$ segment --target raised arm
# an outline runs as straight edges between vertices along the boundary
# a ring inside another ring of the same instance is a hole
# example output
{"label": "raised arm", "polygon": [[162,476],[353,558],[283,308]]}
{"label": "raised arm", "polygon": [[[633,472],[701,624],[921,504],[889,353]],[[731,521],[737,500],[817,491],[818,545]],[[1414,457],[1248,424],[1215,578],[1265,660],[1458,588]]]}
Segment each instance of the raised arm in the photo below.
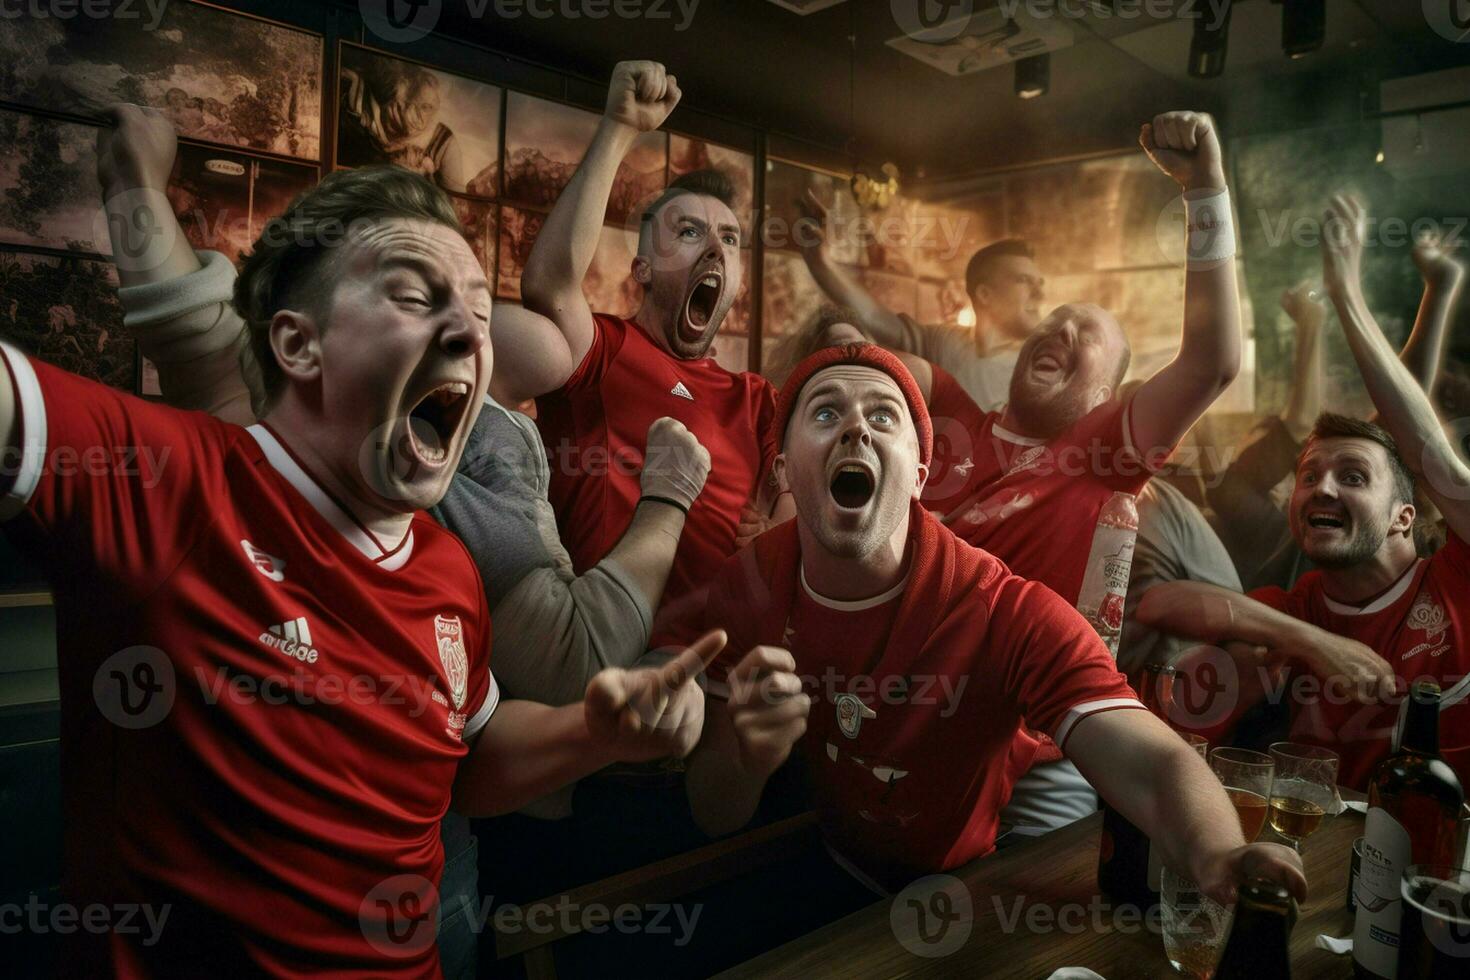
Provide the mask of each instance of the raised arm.
{"label": "raised arm", "polygon": [[496,352],[506,378],[524,379],[517,394],[531,398],[561,386],[583,360],[595,338],[592,312],[582,291],[583,281],[594,257],[608,202],[621,162],[639,134],[658,129],[681,98],[676,78],[655,61],[620,62],[614,69],[603,117],[579,167],[545,221],[524,267],[521,284],[525,308],[548,318],[555,327],[550,336],[529,337],[519,330],[517,340]]}
{"label": "raised arm", "polygon": [[177,138],[169,118],[155,109],[120,103],[104,111],[112,126],[99,129],[97,141],[98,175],[120,284],[125,324],[137,338],[143,355],[157,366],[162,393],[170,405],[204,411],[240,425],[255,422],[250,393],[241,373],[240,354],[246,343],[246,327],[229,303],[235,277],[231,264],[219,253],[195,253],[175,218],[165,192],[176,154]]}
{"label": "raised arm", "polygon": [[1321,337],[1327,311],[1318,298],[1310,281],[1305,281],[1284,292],[1281,298],[1281,306],[1295,324],[1296,346],[1291,387],[1288,394],[1288,402],[1280,417],[1288,433],[1299,444],[1305,441],[1321,411],[1321,398],[1323,379],[1323,355]]}
{"label": "raised arm", "polygon": [[1415,324],[1399,357],[1424,391],[1431,392],[1442,361],[1445,337],[1459,299],[1465,276],[1465,266],[1452,255],[1449,247],[1433,239],[1417,242],[1412,254],[1414,263],[1424,281],[1424,290]]}
{"label": "raised arm", "polygon": [[907,332],[901,317],[876,301],[857,281],[855,277],[832,260],[827,247],[828,211],[809,188],[803,199],[798,203],[805,215],[794,230],[794,239],[810,272],[822,290],[836,303],[853,311],[860,321],[857,325],[868,331],[878,344],[902,349],[908,342]]}
{"label": "raised arm", "polygon": [[1176,444],[1238,375],[1241,358],[1241,319],[1234,258],[1234,231],[1219,139],[1214,121],[1207,113],[1169,112],[1143,127],[1139,142],[1154,164],[1182,187],[1189,219],[1184,322],[1179,351],[1174,359],[1143,384],[1133,398],[1131,417],[1133,441],[1143,451]]}
{"label": "raised arm", "polygon": [[1326,214],[1323,241],[1324,280],[1337,312],[1347,342],[1379,415],[1378,421],[1394,438],[1406,466],[1414,474],[1424,492],[1441,511],[1450,529],[1462,539],[1470,539],[1470,469],[1457,453],[1438,418],[1425,391],[1391,347],[1369,309],[1361,291],[1361,257],[1366,234],[1367,213],[1360,201],[1340,194],[1334,198]]}

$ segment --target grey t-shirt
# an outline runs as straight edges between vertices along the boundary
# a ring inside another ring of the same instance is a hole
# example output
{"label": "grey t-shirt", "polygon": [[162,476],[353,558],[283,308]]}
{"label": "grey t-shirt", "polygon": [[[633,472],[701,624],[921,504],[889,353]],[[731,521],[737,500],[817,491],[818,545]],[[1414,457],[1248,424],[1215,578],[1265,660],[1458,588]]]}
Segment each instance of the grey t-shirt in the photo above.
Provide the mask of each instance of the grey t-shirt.
{"label": "grey t-shirt", "polygon": [[946,325],[923,325],[904,315],[900,315],[904,330],[899,348],[939,366],[952,375],[983,411],[996,411],[1008,401],[1010,380],[1018,359],[1020,345],[1004,347],[984,357],[977,353],[972,332],[956,326]]}

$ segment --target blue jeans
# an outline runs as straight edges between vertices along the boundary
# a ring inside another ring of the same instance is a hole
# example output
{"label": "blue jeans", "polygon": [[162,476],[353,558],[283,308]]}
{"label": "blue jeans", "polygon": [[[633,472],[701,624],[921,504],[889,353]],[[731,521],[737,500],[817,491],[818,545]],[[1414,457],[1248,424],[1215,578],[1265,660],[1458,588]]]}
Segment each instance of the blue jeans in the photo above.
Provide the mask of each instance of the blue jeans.
{"label": "blue jeans", "polygon": [[470,830],[467,817],[451,812],[446,814],[441,823],[441,835],[445,856],[444,868],[440,886],[439,919],[437,925],[437,942],[444,980],[473,980],[476,976],[480,905],[478,883],[478,841]]}

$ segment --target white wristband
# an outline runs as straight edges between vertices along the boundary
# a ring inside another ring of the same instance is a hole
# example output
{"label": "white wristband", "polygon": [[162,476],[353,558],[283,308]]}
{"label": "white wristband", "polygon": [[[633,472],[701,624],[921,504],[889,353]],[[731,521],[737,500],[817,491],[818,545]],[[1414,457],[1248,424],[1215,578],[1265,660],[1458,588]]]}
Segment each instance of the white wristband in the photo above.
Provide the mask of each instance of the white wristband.
{"label": "white wristband", "polygon": [[1194,270],[1215,268],[1236,255],[1236,243],[1229,192],[1225,188],[1191,199],[1186,193],[1185,200],[1187,240],[1186,251],[1187,268]]}

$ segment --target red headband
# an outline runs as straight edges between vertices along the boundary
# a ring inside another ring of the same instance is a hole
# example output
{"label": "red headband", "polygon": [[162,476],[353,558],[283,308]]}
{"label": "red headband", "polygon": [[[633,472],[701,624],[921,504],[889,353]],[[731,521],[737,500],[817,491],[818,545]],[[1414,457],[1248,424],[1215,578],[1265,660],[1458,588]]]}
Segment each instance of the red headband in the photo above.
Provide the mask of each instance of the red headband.
{"label": "red headband", "polygon": [[921,463],[928,466],[932,451],[932,424],[924,399],[915,379],[897,357],[880,347],[867,343],[851,343],[823,348],[806,358],[795,367],[781,389],[776,408],[776,425],[780,439],[784,442],[787,427],[801,389],[814,375],[830,367],[842,365],[853,365],[871,368],[887,374],[903,393],[917,434]]}

